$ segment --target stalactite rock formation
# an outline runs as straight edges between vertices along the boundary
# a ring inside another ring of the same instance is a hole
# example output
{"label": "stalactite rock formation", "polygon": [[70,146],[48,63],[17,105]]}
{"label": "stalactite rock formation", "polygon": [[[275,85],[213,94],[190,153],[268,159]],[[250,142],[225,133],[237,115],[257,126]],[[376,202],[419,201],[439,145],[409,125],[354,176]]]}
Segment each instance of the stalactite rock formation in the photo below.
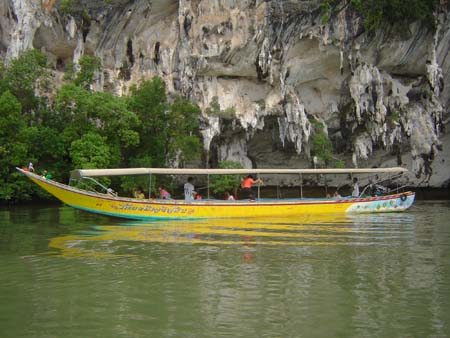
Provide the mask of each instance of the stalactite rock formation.
{"label": "stalactite rock formation", "polygon": [[[401,31],[387,25],[372,33],[364,31],[361,18],[347,6],[326,21],[321,16],[321,1],[275,0],[271,1],[253,0],[80,0],[80,8],[64,13],[53,0],[8,0],[0,2],[0,56],[6,63],[24,50],[35,48],[45,51],[53,63],[54,71],[60,73],[67,62],[76,61],[84,54],[97,55],[101,60],[103,69],[95,86],[95,90],[108,90],[120,95],[127,93],[130,87],[154,76],[163,78],[170,93],[186,95],[197,103],[203,111],[202,133],[205,150],[213,152],[215,161],[228,160],[239,161],[246,166],[268,167],[277,165],[299,167],[311,166],[314,153],[312,142],[320,127],[333,143],[337,157],[350,166],[407,165],[417,177],[410,179],[441,187],[449,182],[448,157],[449,137],[444,131],[449,121],[450,91],[450,59],[449,55],[450,19],[447,11],[436,12],[436,28],[415,22]],[[216,97],[224,116],[208,116],[206,110]]]}

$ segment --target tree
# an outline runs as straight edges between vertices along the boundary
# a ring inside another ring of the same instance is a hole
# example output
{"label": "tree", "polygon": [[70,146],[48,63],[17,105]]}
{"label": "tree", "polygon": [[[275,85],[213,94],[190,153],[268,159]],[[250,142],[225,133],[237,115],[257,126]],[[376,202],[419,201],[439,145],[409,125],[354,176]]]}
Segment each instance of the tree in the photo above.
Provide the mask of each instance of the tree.
{"label": "tree", "polygon": [[[68,172],[75,168],[89,168],[140,166],[163,166],[190,160],[199,154],[201,146],[198,130],[198,116],[201,110],[187,99],[177,97],[170,103],[167,98],[165,85],[162,79],[158,78],[143,82],[132,90],[129,97],[118,97],[111,94],[91,91],[91,86],[100,67],[99,59],[91,56],[83,56],[79,62],[80,70],[67,77],[68,82],[59,88],[51,104],[46,99],[43,91],[47,73],[45,55],[36,51],[28,51],[8,65],[0,65],[0,201],[27,199],[33,195],[40,194],[40,189],[36,188],[15,171],[15,166],[24,166],[31,160],[39,172],[45,169],[51,172],[56,180],[65,180]],[[134,182],[124,180],[121,185],[126,191]],[[142,178],[144,183],[149,178]],[[117,179],[112,182],[119,183]]]}
{"label": "tree", "polygon": [[166,161],[165,156],[165,149],[167,134],[166,112],[168,111],[167,99],[165,85],[161,78],[156,77],[151,80],[142,82],[139,87],[133,87],[128,102],[128,106],[131,111],[135,112],[139,120],[138,132],[140,136],[140,143],[130,151],[130,158],[146,158],[152,161],[147,166],[164,166]]}
{"label": "tree", "polygon": [[324,130],[324,125],[316,119],[312,117],[311,123],[314,128],[314,132],[312,138],[312,155],[316,156],[320,160],[325,163],[325,166],[327,166],[332,158],[333,148],[332,144]]}
{"label": "tree", "polygon": [[316,156],[327,165],[332,158],[333,150],[333,148],[331,142],[327,136],[323,131],[319,131],[314,134],[312,138],[313,146],[312,153]]}
{"label": "tree", "polygon": [[[8,90],[18,99],[22,106],[22,113],[29,113],[34,110],[35,112],[39,107],[40,97],[35,94],[40,91],[44,92],[48,84],[48,72],[46,68],[47,57],[44,54],[36,50],[29,50],[20,55],[17,59],[13,59],[8,67],[1,72],[2,76],[0,90]],[[29,120],[31,116],[23,115]]]}
{"label": "tree", "polygon": [[164,166],[170,164],[177,163],[192,159],[199,155],[201,150],[200,140],[198,132],[198,118],[200,113],[200,109],[190,101],[181,97],[177,97],[171,105],[167,101],[165,84],[161,78],[156,77],[149,81],[142,82],[140,86],[132,88],[129,100],[129,108],[136,113],[140,121],[139,133],[142,138],[138,146],[134,148],[130,157],[135,159],[144,158],[151,161],[147,166]]}
{"label": "tree", "polygon": [[[237,190],[244,175],[212,175],[210,181],[210,188],[213,193],[218,194],[223,194],[226,192],[231,192],[235,195],[237,194]],[[238,162],[232,161],[223,161],[219,162],[219,169],[243,169],[242,165]]]}
{"label": "tree", "polygon": [[126,162],[128,156],[126,152],[130,147],[138,145],[140,137],[138,131],[139,120],[136,114],[128,109],[125,99],[120,97],[116,97],[108,93],[91,92],[72,83],[65,85],[59,90],[55,100],[55,109],[48,117],[48,125],[60,131],[62,138],[66,144],[70,144],[84,135],[88,133],[96,133],[105,138],[109,148],[111,165],[118,166],[122,164],[122,158]]}
{"label": "tree", "polygon": [[139,124],[139,119],[135,113],[129,110],[124,99],[120,97],[116,97],[109,93],[103,93],[97,92],[88,96],[85,109],[88,115],[95,123],[97,128],[103,136],[107,137],[109,143],[117,146],[122,149],[128,148],[139,144],[139,133],[136,131]]}
{"label": "tree", "polygon": [[84,55],[79,58],[78,65],[71,61],[68,62],[65,67],[64,72],[63,80],[67,81],[79,87],[89,90],[91,89],[90,87],[94,82],[96,73],[101,70],[101,62],[99,58],[94,56]]}
{"label": "tree", "polygon": [[235,118],[236,114],[236,112],[235,108],[231,107],[224,110],[222,110],[218,100],[218,96],[214,96],[209,106],[209,107],[206,108],[205,113],[210,116],[216,116],[220,117],[224,119],[231,119]]}
{"label": "tree", "polygon": [[78,139],[83,135],[90,132],[95,132],[97,128],[92,118],[89,116],[87,108],[89,99],[92,94],[91,92],[72,83],[61,86],[56,95],[53,107],[44,117],[44,124],[59,132],[60,136],[64,143],[68,146],[74,141]]}
{"label": "tree", "polygon": [[174,102],[170,105],[170,109],[167,115],[167,128],[166,151],[166,160],[170,161],[183,162],[195,159],[201,153],[201,142],[198,134],[200,109],[189,100],[181,97],[177,97]]}
{"label": "tree", "polygon": [[87,55],[83,55],[79,60],[80,70],[76,74],[74,80],[73,78],[73,83],[78,86],[86,89],[90,89],[90,87],[94,82],[94,78],[96,73],[101,70],[101,63],[99,58],[97,57]]}
{"label": "tree", "polygon": [[109,167],[110,161],[110,156],[111,156],[109,147],[106,143],[106,139],[97,133],[93,132],[89,132],[81,137],[81,138],[72,142],[69,150],[73,165],[77,168],[105,168]]}
{"label": "tree", "polygon": [[[13,200],[17,199],[18,191],[21,185],[17,175],[12,175],[15,166],[20,167],[27,164],[27,145],[22,136],[27,126],[21,118],[21,105],[17,98],[9,91],[5,91],[0,97],[0,200]],[[26,198],[25,194],[23,197]]]}
{"label": "tree", "polygon": [[327,134],[325,133],[323,124],[314,118],[311,121],[311,123],[314,127],[314,132],[312,136],[312,155],[316,156],[318,159],[324,163],[326,167],[331,165],[332,167],[339,168],[343,168],[346,163],[339,159],[334,156],[334,149],[332,144]]}

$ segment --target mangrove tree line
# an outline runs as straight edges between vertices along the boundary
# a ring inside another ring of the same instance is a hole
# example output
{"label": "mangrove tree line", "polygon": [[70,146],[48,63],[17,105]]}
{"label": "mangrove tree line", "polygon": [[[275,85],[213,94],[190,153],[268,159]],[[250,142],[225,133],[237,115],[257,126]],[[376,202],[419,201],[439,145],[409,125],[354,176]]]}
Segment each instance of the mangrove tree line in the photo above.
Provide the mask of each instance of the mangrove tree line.
{"label": "mangrove tree line", "polygon": [[[75,168],[144,167],[159,167],[191,160],[200,155],[201,147],[198,127],[199,107],[184,97],[168,97],[163,79],[156,77],[132,88],[129,95],[119,97],[107,92],[98,92],[91,89],[96,75],[100,68],[100,60],[91,56],[83,56],[79,62],[79,71],[74,71],[72,64],[65,74],[62,85],[56,88],[45,55],[35,50],[26,52],[6,66],[0,66],[0,202],[28,200],[43,193],[16,171],[14,167],[25,167],[32,161],[36,172],[40,173],[46,170],[52,173],[54,179],[61,182],[67,182],[69,171]],[[113,181],[114,188],[127,192],[132,189],[130,181]]]}

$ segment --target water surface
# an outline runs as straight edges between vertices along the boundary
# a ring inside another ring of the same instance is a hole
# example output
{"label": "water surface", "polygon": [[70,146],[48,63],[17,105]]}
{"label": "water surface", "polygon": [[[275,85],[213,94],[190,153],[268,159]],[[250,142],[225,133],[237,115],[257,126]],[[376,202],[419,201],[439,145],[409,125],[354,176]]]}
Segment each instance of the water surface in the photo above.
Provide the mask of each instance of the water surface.
{"label": "water surface", "polygon": [[450,337],[450,202],[419,202],[409,212],[377,215],[306,217],[282,219],[140,222],[131,222],[93,215],[63,206],[0,208],[0,337],[279,337]]}

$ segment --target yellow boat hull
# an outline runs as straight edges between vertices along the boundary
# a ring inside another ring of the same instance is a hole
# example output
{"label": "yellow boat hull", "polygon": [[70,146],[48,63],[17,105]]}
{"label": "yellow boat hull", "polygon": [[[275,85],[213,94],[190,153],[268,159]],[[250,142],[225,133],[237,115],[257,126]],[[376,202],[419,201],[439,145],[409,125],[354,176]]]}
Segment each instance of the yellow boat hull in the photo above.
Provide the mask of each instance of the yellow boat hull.
{"label": "yellow boat hull", "polygon": [[407,210],[413,204],[415,196],[413,192],[384,196],[363,198],[313,199],[276,199],[252,201],[229,201],[213,200],[197,201],[189,203],[181,200],[150,200],[118,197],[83,190],[49,180],[29,172],[18,169],[35,183],[64,203],[75,208],[95,213],[117,217],[142,220],[149,219],[187,219],[210,218],[236,218],[259,217],[286,217],[313,214],[371,213],[378,212],[395,212]]}

